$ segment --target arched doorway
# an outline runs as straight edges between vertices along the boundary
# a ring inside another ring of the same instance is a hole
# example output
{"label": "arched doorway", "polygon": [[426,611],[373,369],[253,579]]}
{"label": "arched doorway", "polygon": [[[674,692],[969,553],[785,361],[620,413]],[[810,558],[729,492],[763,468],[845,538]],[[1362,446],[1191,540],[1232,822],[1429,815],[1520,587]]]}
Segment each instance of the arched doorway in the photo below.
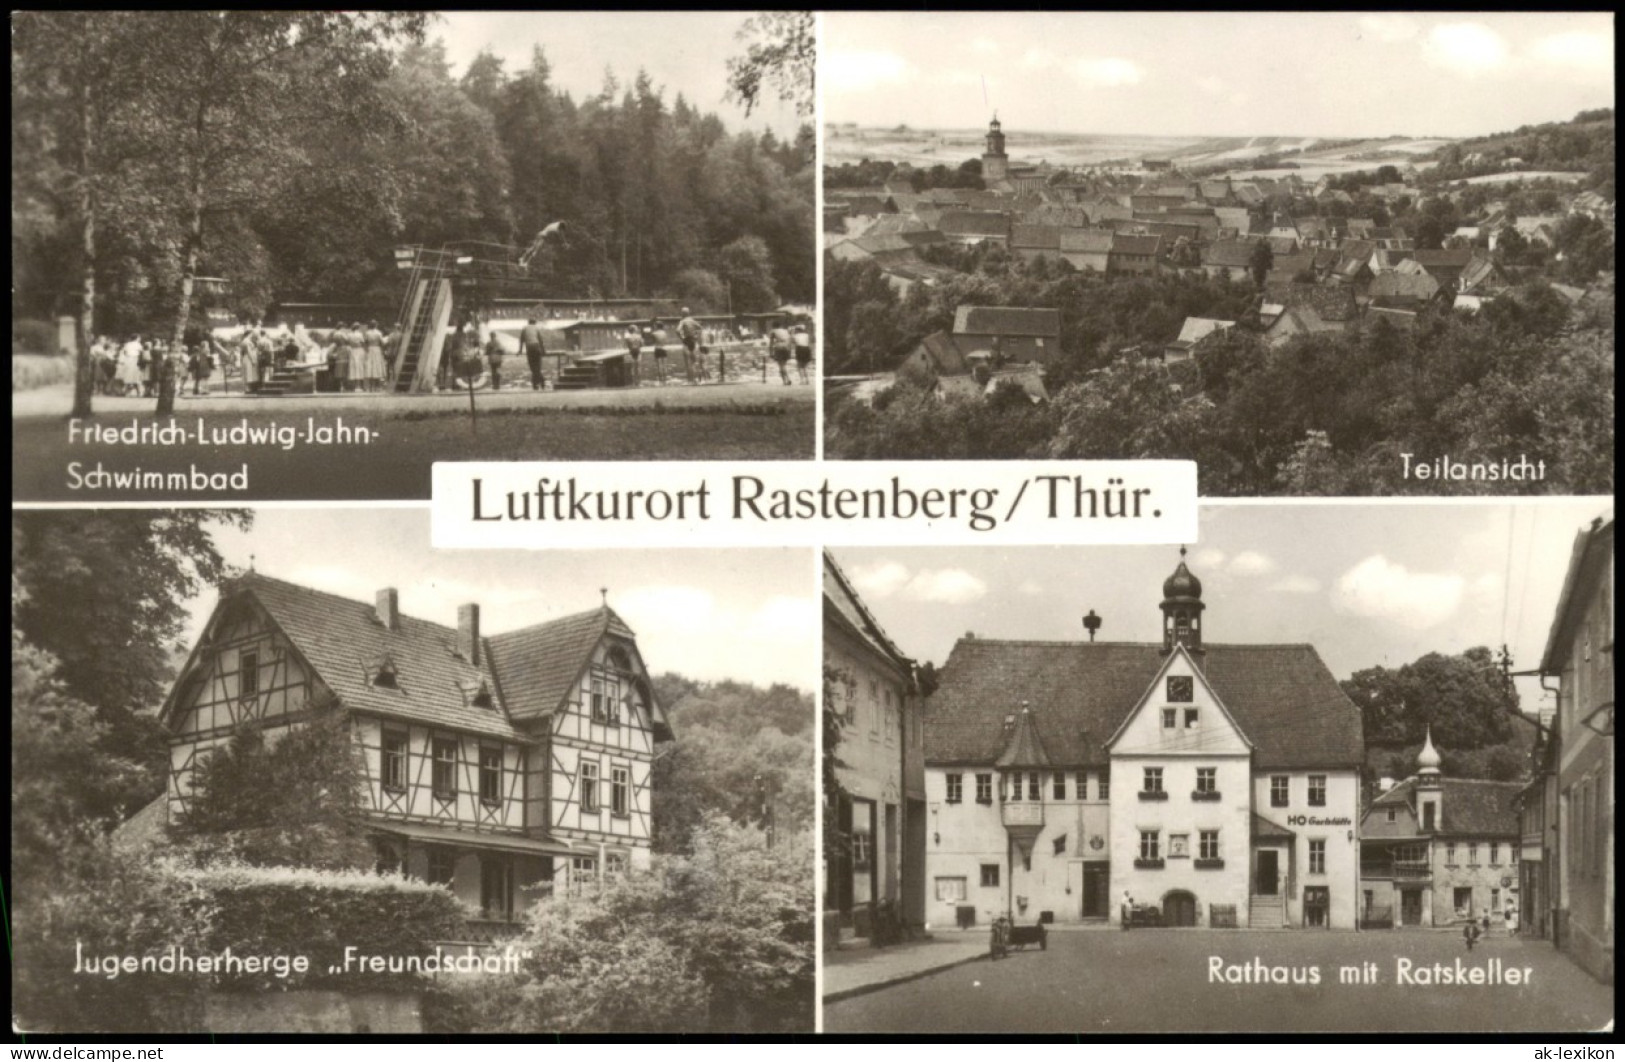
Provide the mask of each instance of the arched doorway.
{"label": "arched doorway", "polygon": [[1175,890],[1167,893],[1162,900],[1162,921],[1165,926],[1174,927],[1187,927],[1196,925],[1196,898],[1189,891]]}

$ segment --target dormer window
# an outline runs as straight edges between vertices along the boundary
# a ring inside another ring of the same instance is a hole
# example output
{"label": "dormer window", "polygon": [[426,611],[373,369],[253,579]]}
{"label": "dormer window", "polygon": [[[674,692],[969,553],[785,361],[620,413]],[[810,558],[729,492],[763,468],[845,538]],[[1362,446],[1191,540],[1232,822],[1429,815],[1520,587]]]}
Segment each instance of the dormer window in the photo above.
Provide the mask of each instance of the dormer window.
{"label": "dormer window", "polygon": [[470,702],[473,707],[485,709],[494,709],[494,701],[488,681],[482,680],[479,686],[475,691]]}
{"label": "dormer window", "polygon": [[371,684],[376,687],[391,689],[399,689],[398,673],[392,658],[386,654],[376,661],[372,669]]}

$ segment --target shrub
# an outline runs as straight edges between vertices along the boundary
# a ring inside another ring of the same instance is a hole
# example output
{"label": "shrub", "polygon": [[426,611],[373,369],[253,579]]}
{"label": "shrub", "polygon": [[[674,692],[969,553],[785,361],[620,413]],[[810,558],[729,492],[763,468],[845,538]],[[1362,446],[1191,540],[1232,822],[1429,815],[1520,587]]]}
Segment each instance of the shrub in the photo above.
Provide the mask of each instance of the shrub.
{"label": "shrub", "polygon": [[24,319],[15,319],[12,324],[12,340],[14,356],[18,354],[45,355],[49,356],[58,354],[58,328],[53,322],[41,319]]}
{"label": "shrub", "polygon": [[72,384],[75,374],[75,365],[73,357],[30,354],[19,354],[14,351],[12,385],[13,393],[22,392],[62,384]]}
{"label": "shrub", "polygon": [[103,839],[64,852],[50,877],[18,880],[13,918],[13,1019],[26,1031],[76,1033],[176,1033],[201,1028],[203,979],[159,972],[75,973],[76,961],[160,956],[175,947],[194,955],[206,951],[215,908],[206,888],[175,876],[140,855],[117,851]]}

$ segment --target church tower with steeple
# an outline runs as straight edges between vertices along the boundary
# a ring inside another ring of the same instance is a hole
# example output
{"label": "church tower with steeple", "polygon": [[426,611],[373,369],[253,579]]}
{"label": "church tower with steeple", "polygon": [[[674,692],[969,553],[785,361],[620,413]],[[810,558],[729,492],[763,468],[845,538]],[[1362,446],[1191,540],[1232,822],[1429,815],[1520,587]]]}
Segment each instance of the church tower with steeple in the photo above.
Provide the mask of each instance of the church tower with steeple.
{"label": "church tower with steeple", "polygon": [[986,150],[982,157],[982,174],[985,184],[1008,179],[1009,173],[1009,159],[1005,149],[1005,139],[996,112],[990,123],[986,138]]}

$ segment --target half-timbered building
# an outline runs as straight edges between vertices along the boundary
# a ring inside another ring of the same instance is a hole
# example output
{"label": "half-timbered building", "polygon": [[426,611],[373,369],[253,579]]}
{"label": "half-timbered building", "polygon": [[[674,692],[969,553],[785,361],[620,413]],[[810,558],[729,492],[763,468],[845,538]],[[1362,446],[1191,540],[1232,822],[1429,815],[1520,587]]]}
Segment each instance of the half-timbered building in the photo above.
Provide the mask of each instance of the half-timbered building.
{"label": "half-timbered building", "polygon": [[379,865],[447,886],[483,923],[514,923],[539,897],[649,863],[652,767],[657,743],[672,737],[664,711],[656,700],[632,629],[608,606],[491,637],[481,630],[479,605],[460,606],[455,628],[403,615],[395,588],[380,590],[370,605],[251,572],[228,583],[162,709],[172,757],[166,798],[171,816],[186,805],[197,765],[244,724],[258,723],[273,741],[281,728],[297,725],[321,704],[346,712],[366,774],[366,815],[377,845]]}

